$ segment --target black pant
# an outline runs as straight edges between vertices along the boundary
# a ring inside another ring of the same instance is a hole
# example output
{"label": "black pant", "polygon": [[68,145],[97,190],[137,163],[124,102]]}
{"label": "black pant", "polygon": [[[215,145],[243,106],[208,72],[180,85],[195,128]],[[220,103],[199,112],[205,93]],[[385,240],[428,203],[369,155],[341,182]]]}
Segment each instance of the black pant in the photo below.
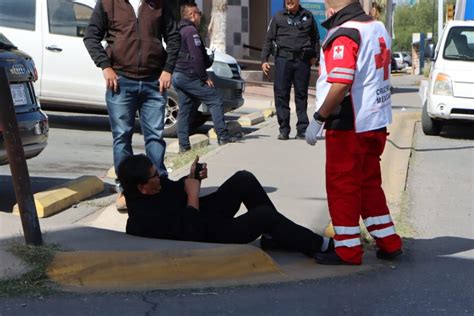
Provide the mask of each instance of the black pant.
{"label": "black pant", "polygon": [[289,107],[291,87],[293,85],[294,89],[297,118],[296,128],[298,133],[304,133],[309,123],[307,112],[308,91],[310,75],[310,62],[300,59],[289,59],[282,57],[276,57],[275,62],[274,96],[278,122],[280,127],[280,133],[287,135],[290,133],[290,107]]}
{"label": "black pant", "polygon": [[[255,240],[264,233],[270,235],[281,246],[286,249],[299,251],[307,255],[312,256],[321,249],[323,238],[306,228],[296,224],[278,212],[261,185],[254,175],[247,171],[239,171],[222,184],[216,192],[200,198],[200,210],[205,218],[203,230],[204,241],[208,242],[229,243],[248,243]],[[234,217],[240,208],[242,202],[246,207],[248,212],[235,218]]]}

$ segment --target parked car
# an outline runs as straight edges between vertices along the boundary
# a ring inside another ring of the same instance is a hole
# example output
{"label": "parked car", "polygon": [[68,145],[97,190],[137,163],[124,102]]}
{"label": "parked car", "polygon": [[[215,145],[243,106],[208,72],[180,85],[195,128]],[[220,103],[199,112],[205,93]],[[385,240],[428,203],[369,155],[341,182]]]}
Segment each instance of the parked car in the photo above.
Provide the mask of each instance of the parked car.
{"label": "parked car", "polygon": [[419,94],[421,98],[422,110],[422,130],[427,135],[439,135],[444,124],[448,122],[465,121],[474,121],[474,79],[472,75],[474,71],[474,21],[448,21],[434,50],[429,47],[425,50],[427,57],[432,60],[432,64],[428,80],[423,80],[420,85]]}
{"label": "parked car", "polygon": [[408,67],[408,63],[404,60],[404,56],[403,56],[402,52],[393,52],[392,55],[396,62],[396,69],[394,70],[402,70]]}
{"label": "parked car", "polygon": [[411,54],[410,54],[407,52],[402,52],[403,60],[410,68],[412,65],[412,61]]}
{"label": "parked car", "polygon": [[[0,67],[4,67],[7,73],[9,83],[13,102],[16,113],[20,135],[24,150],[25,156],[28,160],[40,154],[46,148],[47,144],[49,127],[47,115],[42,111],[39,103],[35,95],[33,83],[36,77],[36,72],[32,58],[28,55],[21,51],[0,32]],[[8,164],[8,158],[3,135],[3,130],[0,125],[0,165]]]}
{"label": "parked car", "polygon": [[[37,95],[45,108],[57,108],[69,110],[100,112],[106,112],[105,99],[105,83],[100,70],[93,63],[83,43],[83,37],[91,14],[97,0],[0,0],[0,31],[13,40],[19,48],[31,54],[37,63],[39,79],[35,86]],[[233,57],[216,51],[213,65],[208,70],[209,77],[213,80],[216,88],[224,98],[224,112],[235,110],[244,104],[243,96],[244,84],[237,61]],[[170,89],[168,95],[168,101],[165,120],[165,136],[175,136],[179,109],[177,94],[174,89]],[[197,123],[203,124],[211,114],[205,105],[201,105],[199,109],[201,115],[196,116]]]}

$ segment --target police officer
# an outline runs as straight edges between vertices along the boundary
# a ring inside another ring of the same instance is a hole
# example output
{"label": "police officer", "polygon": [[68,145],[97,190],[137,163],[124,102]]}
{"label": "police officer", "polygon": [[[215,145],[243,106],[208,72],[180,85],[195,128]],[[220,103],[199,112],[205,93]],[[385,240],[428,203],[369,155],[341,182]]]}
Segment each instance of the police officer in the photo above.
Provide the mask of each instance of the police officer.
{"label": "police officer", "polygon": [[199,34],[198,29],[201,22],[201,12],[195,3],[186,3],[181,6],[181,13],[182,19],[179,24],[179,29],[181,36],[181,47],[173,78],[173,85],[178,93],[179,103],[178,126],[178,135],[180,152],[184,152],[190,150],[189,133],[190,125],[197,111],[197,106],[203,103],[209,107],[218,139],[219,145],[235,142],[236,138],[230,136],[224,119],[223,102],[222,98],[217,92],[212,81],[207,75],[206,69],[213,64],[206,52],[203,41]]}
{"label": "police officer", "polygon": [[269,25],[261,55],[262,65],[262,70],[267,77],[271,66],[267,61],[272,53],[275,57],[275,66],[274,93],[275,103],[280,132],[277,139],[288,140],[290,132],[290,110],[289,106],[291,86],[294,86],[296,109],[298,121],[296,126],[297,130],[296,139],[305,139],[305,131],[309,123],[307,112],[307,100],[311,65],[318,65],[320,48],[319,35],[315,21],[311,12],[301,7],[299,0],[285,0],[285,9],[276,13]]}

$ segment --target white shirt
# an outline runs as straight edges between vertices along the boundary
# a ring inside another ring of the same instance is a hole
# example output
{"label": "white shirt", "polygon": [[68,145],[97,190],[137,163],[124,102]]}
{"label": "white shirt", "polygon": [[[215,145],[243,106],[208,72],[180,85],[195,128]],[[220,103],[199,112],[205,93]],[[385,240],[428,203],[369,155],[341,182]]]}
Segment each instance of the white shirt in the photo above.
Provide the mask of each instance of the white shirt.
{"label": "white shirt", "polygon": [[129,0],[129,2],[132,6],[134,10],[136,17],[138,17],[139,11],[139,9],[142,3],[142,0]]}

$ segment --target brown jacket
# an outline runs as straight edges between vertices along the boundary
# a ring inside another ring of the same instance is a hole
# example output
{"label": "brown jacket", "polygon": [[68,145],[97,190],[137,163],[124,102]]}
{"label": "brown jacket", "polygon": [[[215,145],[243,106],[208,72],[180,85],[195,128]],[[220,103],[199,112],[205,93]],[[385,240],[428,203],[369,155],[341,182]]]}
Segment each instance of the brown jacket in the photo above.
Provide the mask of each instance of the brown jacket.
{"label": "brown jacket", "polygon": [[[118,73],[133,78],[143,78],[151,76],[159,76],[162,70],[172,73],[179,53],[181,39],[174,20],[164,0],[143,0],[137,19],[132,6],[127,0],[99,0],[92,15],[84,38],[84,42],[89,53],[97,66],[103,69],[111,66]],[[100,41],[105,38],[108,44],[104,51]],[[163,48],[162,39],[167,43],[167,50]]]}

